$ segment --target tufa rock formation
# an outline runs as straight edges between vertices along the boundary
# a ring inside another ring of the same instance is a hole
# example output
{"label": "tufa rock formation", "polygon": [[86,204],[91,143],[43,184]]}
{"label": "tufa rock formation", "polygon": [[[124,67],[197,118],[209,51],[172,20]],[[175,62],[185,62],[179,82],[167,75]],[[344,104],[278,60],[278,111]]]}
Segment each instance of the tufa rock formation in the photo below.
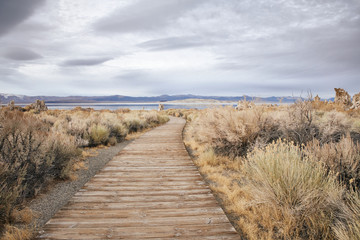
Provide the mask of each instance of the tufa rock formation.
{"label": "tufa rock formation", "polygon": [[21,106],[17,106],[15,105],[15,101],[13,100],[9,102],[8,105],[9,110],[12,111],[16,110],[19,111],[23,111],[23,108]]}
{"label": "tufa rock formation", "polygon": [[355,94],[352,99],[352,102],[350,95],[343,89],[339,88],[335,88],[336,95],[335,98],[334,102],[342,106],[346,109],[360,109],[360,93]]}
{"label": "tufa rock formation", "polygon": [[319,96],[317,94],[316,97],[314,99],[315,102],[320,102],[321,100]]}
{"label": "tufa rock formation", "polygon": [[352,101],[352,109],[360,109],[360,93],[358,93],[354,95]]}
{"label": "tufa rock formation", "polygon": [[43,100],[42,101],[40,100],[36,100],[36,102],[29,105],[25,107],[26,112],[27,111],[34,110],[36,112],[47,111],[48,109]]}
{"label": "tufa rock formation", "polygon": [[336,104],[343,105],[345,107],[351,107],[352,103],[351,102],[351,98],[349,94],[343,89],[339,88],[334,88],[335,92],[336,92],[335,101]]}
{"label": "tufa rock formation", "polygon": [[11,111],[15,110],[15,101],[13,100],[9,102],[8,106]]}
{"label": "tufa rock formation", "polygon": [[164,110],[164,105],[163,104],[159,104],[158,109],[158,111],[160,111]]}

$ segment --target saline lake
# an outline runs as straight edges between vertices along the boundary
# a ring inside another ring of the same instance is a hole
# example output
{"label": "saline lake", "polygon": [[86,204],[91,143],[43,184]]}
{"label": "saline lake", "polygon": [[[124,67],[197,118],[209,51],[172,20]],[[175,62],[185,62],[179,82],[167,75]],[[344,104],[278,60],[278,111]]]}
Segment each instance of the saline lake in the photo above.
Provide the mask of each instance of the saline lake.
{"label": "saline lake", "polygon": [[[133,103],[135,102],[127,103],[122,102],[120,103],[113,102],[109,103],[45,103],[49,110],[50,109],[70,110],[76,107],[88,108],[92,108],[95,110],[101,110],[105,109],[114,110],[123,108],[127,108],[131,110],[157,110],[159,105],[159,104],[163,104],[165,109],[192,109],[194,108],[199,109],[203,109],[212,107],[225,106],[235,106],[238,104],[234,102],[209,103],[203,102],[205,103],[187,103],[165,102],[161,102]],[[15,104],[23,107],[28,104]]]}

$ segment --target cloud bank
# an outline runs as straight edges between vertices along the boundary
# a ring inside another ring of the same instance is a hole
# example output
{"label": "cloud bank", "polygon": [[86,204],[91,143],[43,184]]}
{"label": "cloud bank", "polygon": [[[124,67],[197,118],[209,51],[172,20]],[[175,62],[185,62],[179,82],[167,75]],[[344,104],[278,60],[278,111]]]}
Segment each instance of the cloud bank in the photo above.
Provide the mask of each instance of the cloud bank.
{"label": "cloud bank", "polygon": [[27,0],[13,0],[9,1],[5,0],[1,0],[0,3],[0,36],[5,34],[32,15],[36,9],[38,7],[46,1],[43,0],[33,0],[29,1]]}
{"label": "cloud bank", "polygon": [[113,58],[109,58],[105,57],[106,58],[95,58],[73,59],[67,60],[61,63],[63,64],[60,65],[65,66],[92,66],[101,64],[112,59]]}
{"label": "cloud bank", "polygon": [[108,95],[112,94],[135,95],[182,94],[228,95],[250,95],[265,96],[298,95],[309,90],[324,97],[334,96],[333,87],[346,88],[352,94],[360,91],[360,27],[360,2],[355,0],[344,1],[340,0],[319,1],[239,0],[159,0],[155,1],[141,0],[99,0],[76,1],[12,0],[0,2],[0,79],[2,91],[16,94],[73,95]]}

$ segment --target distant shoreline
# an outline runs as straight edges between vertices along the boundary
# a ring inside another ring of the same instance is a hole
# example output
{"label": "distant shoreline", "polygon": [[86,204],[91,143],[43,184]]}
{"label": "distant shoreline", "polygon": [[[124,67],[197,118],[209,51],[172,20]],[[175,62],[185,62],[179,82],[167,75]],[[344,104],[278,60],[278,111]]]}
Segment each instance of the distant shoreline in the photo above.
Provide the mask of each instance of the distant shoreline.
{"label": "distant shoreline", "polygon": [[[134,106],[138,106],[136,107],[142,106],[146,107],[155,106],[157,107],[159,104],[163,104],[165,106],[175,106],[177,109],[179,106],[183,106],[188,109],[191,106],[202,106],[201,108],[208,106],[236,106],[239,102],[231,101],[210,100],[206,99],[191,99],[187,100],[183,100],[167,101],[163,102],[159,101],[149,102],[70,102],[44,102],[50,109],[54,109],[54,107],[65,107],[68,109],[71,107],[81,107],[85,108],[98,107],[103,107],[108,106],[113,108],[117,106],[119,107],[124,106],[122,107],[130,106],[128,107]],[[267,104],[274,104],[279,105],[290,104],[292,103],[285,103],[261,101],[250,101],[256,105]],[[16,106],[24,107],[30,103],[15,102]],[[0,103],[0,106],[6,106],[9,104],[4,103]],[[106,109],[105,107],[100,109]],[[64,109],[60,108],[58,109]]]}

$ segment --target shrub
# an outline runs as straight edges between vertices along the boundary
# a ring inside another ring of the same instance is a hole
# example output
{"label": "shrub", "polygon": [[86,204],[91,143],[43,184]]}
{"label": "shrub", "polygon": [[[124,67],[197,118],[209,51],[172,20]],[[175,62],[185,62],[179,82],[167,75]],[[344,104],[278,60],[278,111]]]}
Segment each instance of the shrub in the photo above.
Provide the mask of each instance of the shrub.
{"label": "shrub", "polygon": [[[248,239],[359,239],[359,198],[358,191],[360,184],[360,127],[357,113],[350,111],[337,111],[331,104],[330,112],[326,112],[322,106],[316,106],[307,100],[295,104],[275,107],[257,106],[239,111],[229,108],[206,109],[194,112],[187,116],[188,124],[184,132],[187,146],[191,146],[190,152],[199,157],[195,161],[202,173],[207,178],[212,189],[221,200],[226,211],[231,214],[235,224]],[[169,112],[175,115],[175,110]]]}
{"label": "shrub", "polygon": [[257,125],[259,119],[253,114],[248,114],[248,112],[236,111],[231,108],[224,108],[220,109],[212,109],[208,111],[198,119],[201,123],[198,130],[198,136],[201,142],[209,142],[211,146],[215,151],[217,153],[227,155],[245,155],[250,146],[255,140],[259,129]]}
{"label": "shrub", "polygon": [[117,139],[114,137],[110,137],[109,140],[109,145],[114,146],[118,143]]}
{"label": "shrub", "polygon": [[114,124],[116,125],[112,125],[108,126],[109,132],[109,137],[112,138],[116,138],[114,139],[118,142],[120,142],[125,139],[126,135],[128,134],[128,130],[124,125],[120,124]]}
{"label": "shrub", "polygon": [[271,114],[264,111],[264,109],[260,107],[257,109],[250,109],[238,111],[230,107],[225,107],[223,108],[209,109],[204,111],[201,115],[194,120],[192,125],[197,125],[192,129],[196,132],[194,134],[199,142],[205,144],[209,144],[214,149],[217,154],[225,155],[233,157],[240,156],[245,156],[254,146],[267,144],[272,141],[278,139],[282,134],[279,128],[279,122],[275,120]]}
{"label": "shrub", "polygon": [[306,154],[316,161],[323,163],[328,172],[334,173],[337,176],[338,180],[349,187],[356,188],[360,188],[360,146],[358,142],[354,143],[349,134],[345,137],[343,136],[339,142],[332,142],[324,144],[320,144],[320,141],[315,139],[307,144],[304,150]]}
{"label": "shrub", "polygon": [[[153,127],[168,121],[168,117],[155,111],[131,111],[127,109],[113,111],[107,110],[96,111],[86,109],[76,108],[72,110],[54,111],[42,112],[38,117],[43,123],[50,122],[51,130],[55,133],[60,133],[73,136],[75,140],[75,144],[80,147],[92,146],[96,146],[100,144],[107,144],[110,138],[114,137],[118,143],[124,140],[127,134],[139,131],[149,127]],[[106,140],[106,132],[108,132],[108,137]],[[104,130],[105,127],[108,131]]]}
{"label": "shrub", "polygon": [[46,173],[49,168],[48,162],[44,161],[44,157],[45,149],[43,144],[46,140],[47,136],[46,135],[47,127],[43,125],[35,118],[23,114],[19,112],[10,112],[3,116],[2,127],[0,134],[0,162],[4,164],[7,168],[6,185],[10,187],[13,183],[26,185],[20,193],[17,199],[18,202],[25,197],[34,195],[37,189],[41,187],[46,180]]}
{"label": "shrub", "polygon": [[81,150],[77,148],[74,138],[67,136],[57,134],[53,136],[48,140],[47,151],[46,153],[47,161],[52,164],[50,168],[47,173],[55,178],[64,179],[68,179],[71,175],[71,169],[76,158],[80,157],[81,153]]}
{"label": "shrub", "polygon": [[61,179],[71,178],[74,170],[74,164],[80,153],[79,146],[96,146],[100,144],[115,144],[123,140],[129,131],[135,132],[148,127],[164,123],[168,118],[155,112],[132,112],[125,110],[114,112],[108,111],[98,111],[78,108],[70,111],[66,110],[61,111],[57,110],[44,112],[35,115],[30,112],[10,111],[6,108],[0,110],[0,233],[5,228],[5,224],[9,222],[11,213],[14,217],[15,209],[22,205],[26,198],[34,196],[54,178]]}
{"label": "shrub", "polygon": [[169,117],[165,115],[162,115],[158,114],[157,116],[158,120],[158,124],[164,124],[169,121]]}
{"label": "shrub", "polygon": [[147,124],[147,125],[151,126],[155,126],[157,125],[166,123],[169,119],[168,116],[162,114],[154,111],[150,111],[143,114],[143,116],[144,118]]}
{"label": "shrub", "polygon": [[128,133],[132,133],[142,130],[144,128],[144,124],[140,119],[132,118],[129,118],[125,119],[124,125],[127,127],[128,131]]}
{"label": "shrub", "polygon": [[23,203],[26,198],[34,196],[43,188],[44,188],[49,180],[55,178],[65,178],[69,176],[71,165],[71,161],[78,156],[78,152],[77,147],[72,139],[60,134],[55,134],[49,133],[51,125],[47,124],[30,114],[25,114],[17,111],[11,112],[0,111],[0,204],[0,229],[9,221],[10,214],[15,207]]}
{"label": "shrub", "polygon": [[[4,225],[7,221],[10,215],[10,214],[17,202],[17,200],[23,189],[22,183],[22,179],[25,174],[24,168],[19,171],[15,171],[19,169],[12,168],[7,164],[2,163],[0,167],[0,234],[4,227]],[[9,181],[10,176],[17,179],[14,181]]]}
{"label": "shrub", "polygon": [[310,101],[299,101],[289,106],[287,109],[288,116],[282,120],[281,129],[283,133],[283,137],[293,142],[298,145],[304,144],[311,140],[319,135],[319,131],[318,127],[314,123],[314,111],[312,105]]}
{"label": "shrub", "polygon": [[[327,171],[319,164],[317,164],[307,158],[303,158],[300,149],[291,143],[280,141],[269,145],[264,150],[256,149],[249,155],[244,167],[244,172],[249,180],[249,187],[248,188],[253,199],[252,207],[268,208],[279,218],[275,224],[275,229],[272,229],[275,233],[276,238],[289,239],[324,239],[331,238],[332,234],[331,228],[332,224],[336,218],[342,198],[343,189],[339,186],[332,175],[328,175]],[[262,216],[262,211],[257,211],[261,225],[261,219],[267,218],[272,216]]]}
{"label": "shrub", "polygon": [[322,117],[317,119],[316,124],[320,130],[320,136],[318,136],[318,138],[321,142],[322,143],[337,142],[344,136],[348,133],[350,132],[352,126],[352,122],[348,116],[344,113],[340,112],[332,111],[330,112],[325,112],[322,116]]}
{"label": "shrub", "polygon": [[342,221],[336,221],[333,228],[336,235],[337,239],[346,240],[360,239],[360,197],[358,192],[354,191],[351,191],[347,193],[346,199],[346,203],[343,207],[343,212],[342,210],[343,217]]}
{"label": "shrub", "polygon": [[93,125],[90,129],[90,137],[89,142],[90,146],[96,146],[102,144],[107,144],[107,143],[109,136],[109,131],[105,126],[101,125]]}

